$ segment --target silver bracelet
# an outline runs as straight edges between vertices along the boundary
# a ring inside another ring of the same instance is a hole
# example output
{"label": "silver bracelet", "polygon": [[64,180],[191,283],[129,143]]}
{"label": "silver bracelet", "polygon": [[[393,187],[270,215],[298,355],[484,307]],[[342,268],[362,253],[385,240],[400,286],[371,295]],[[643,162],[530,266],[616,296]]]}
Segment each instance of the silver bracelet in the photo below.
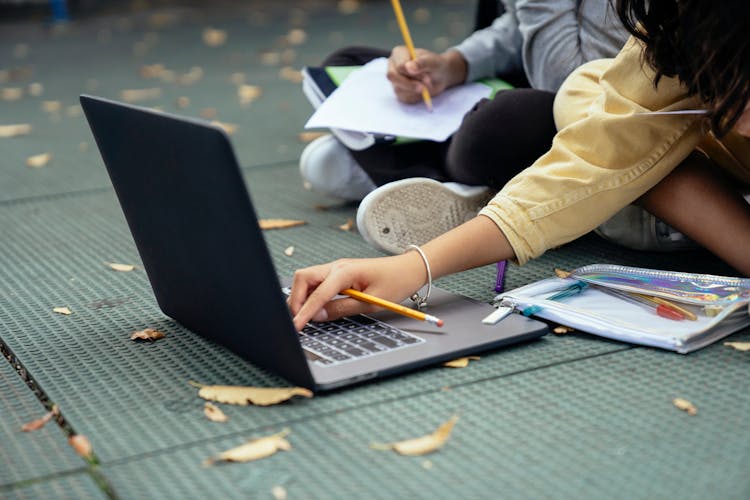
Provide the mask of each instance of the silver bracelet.
{"label": "silver bracelet", "polygon": [[415,292],[410,298],[415,304],[418,309],[422,309],[428,307],[428,300],[430,296],[432,285],[432,278],[430,266],[427,257],[421,248],[416,245],[408,245],[406,251],[415,250],[418,252],[422,259],[426,268],[427,274],[427,289],[424,296],[420,296],[418,292]]}

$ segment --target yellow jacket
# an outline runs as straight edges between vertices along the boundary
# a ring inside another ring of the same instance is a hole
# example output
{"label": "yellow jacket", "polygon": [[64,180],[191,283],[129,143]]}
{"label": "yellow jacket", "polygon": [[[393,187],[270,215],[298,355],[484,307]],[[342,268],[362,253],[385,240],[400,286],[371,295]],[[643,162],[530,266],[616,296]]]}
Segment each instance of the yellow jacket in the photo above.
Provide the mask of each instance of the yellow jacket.
{"label": "yellow jacket", "polygon": [[750,186],[750,140],[732,132],[719,141],[708,130],[707,119],[701,115],[643,115],[644,112],[700,109],[704,107],[698,97],[688,97],[686,87],[675,78],[661,78],[658,87],[653,86],[654,72],[642,59],[643,44],[632,37],[616,58],[592,61],[575,70],[563,84],[555,100],[554,114],[558,132],[549,151],[508,183],[480,213],[492,219],[505,234],[521,264],[551,248],[564,244],[592,230],[649,190],[697,149],[741,181]]}

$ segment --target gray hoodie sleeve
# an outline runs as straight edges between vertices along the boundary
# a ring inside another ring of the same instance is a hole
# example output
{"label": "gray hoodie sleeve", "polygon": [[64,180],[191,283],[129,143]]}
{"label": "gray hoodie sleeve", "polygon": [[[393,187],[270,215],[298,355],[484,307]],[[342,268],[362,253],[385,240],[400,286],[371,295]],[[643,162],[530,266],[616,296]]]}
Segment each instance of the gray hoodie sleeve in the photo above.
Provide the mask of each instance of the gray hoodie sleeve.
{"label": "gray hoodie sleeve", "polygon": [[506,12],[495,20],[492,25],[484,29],[476,31],[454,49],[459,51],[467,62],[468,68],[467,81],[472,81],[482,78],[522,71],[522,60],[521,56],[522,40],[517,20],[512,8],[512,2],[503,2],[506,7]]}
{"label": "gray hoodie sleeve", "polygon": [[506,13],[496,19],[490,27],[474,33],[455,48],[463,55],[468,64],[467,81],[514,72],[523,69],[532,87],[545,90],[556,91],[573,69],[590,60],[615,56],[628,38],[627,32],[621,25],[608,0],[505,0]]}

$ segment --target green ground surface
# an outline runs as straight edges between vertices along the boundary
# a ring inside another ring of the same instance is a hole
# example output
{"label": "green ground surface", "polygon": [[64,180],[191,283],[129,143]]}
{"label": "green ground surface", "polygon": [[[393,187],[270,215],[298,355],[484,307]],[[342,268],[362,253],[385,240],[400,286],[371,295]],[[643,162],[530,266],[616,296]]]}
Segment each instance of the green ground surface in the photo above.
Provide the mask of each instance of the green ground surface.
{"label": "green ground surface", "polygon": [[[582,334],[549,335],[537,341],[485,354],[466,369],[430,368],[402,376],[268,408],[223,406],[231,420],[221,425],[203,417],[202,402],[187,381],[274,386],[284,382],[180,326],[159,311],[94,142],[76,103],[81,92],[119,99],[122,89],[160,88],[161,96],[141,103],[196,117],[213,107],[218,120],[236,125],[232,140],[260,217],[304,218],[308,225],[265,235],[279,274],[336,257],[379,255],[356,234],[337,228],[356,213],[353,205],[314,210],[328,200],[302,189],[296,163],[304,144],[298,136],[311,110],[298,85],[281,77],[281,68],[318,64],[327,53],[343,45],[365,44],[388,47],[400,41],[388,2],[353,2],[354,12],[344,13],[338,1],[293,1],[171,5],[121,2],[81,11],[64,27],[53,27],[38,19],[0,22],[0,88],[24,88],[22,99],[0,101],[0,124],[29,123],[34,129],[28,136],[0,139],[0,347],[0,498],[270,498],[278,485],[292,498],[750,498],[750,438],[748,434],[750,356],[717,344],[687,356],[608,341]],[[623,251],[590,234],[523,267],[510,266],[507,279],[509,289],[548,276],[555,266],[573,267],[598,262],[721,273],[732,272],[703,251],[669,255]],[[439,50],[460,40],[472,28],[473,2],[443,1],[404,4],[416,43]],[[256,463],[202,467],[203,459],[222,450],[287,427],[292,449]],[[414,459],[368,448],[371,442],[403,439],[428,433],[453,414],[461,415],[450,442],[438,453]],[[493,297],[494,271],[491,266],[443,279],[441,286],[487,302]],[[189,85],[142,78],[140,68],[159,63],[179,75],[199,66],[203,77]],[[20,425],[43,414],[53,401],[63,414],[40,431],[22,434]],[[89,437],[96,455],[90,463],[78,457],[65,442],[72,432]],[[260,98],[246,106],[239,105],[233,73],[263,90]],[[152,344],[133,344],[128,334],[147,325],[164,330],[168,338]],[[207,47],[201,33],[210,26],[229,35],[223,46]],[[673,397],[689,398],[700,410],[692,417],[671,406]],[[37,169],[24,166],[27,156],[51,152],[51,162]],[[130,273],[114,273],[105,262],[130,262],[140,267]],[[288,35],[293,28],[304,31],[305,39],[295,46]],[[60,101],[60,111],[45,111],[43,101]],[[42,83],[42,95],[28,95],[31,83]],[[52,313],[57,305],[71,308],[70,317]],[[732,340],[750,340],[750,329],[733,335]],[[178,107],[177,98],[189,97],[189,106]],[[292,258],[282,252],[291,244],[296,250]]]}

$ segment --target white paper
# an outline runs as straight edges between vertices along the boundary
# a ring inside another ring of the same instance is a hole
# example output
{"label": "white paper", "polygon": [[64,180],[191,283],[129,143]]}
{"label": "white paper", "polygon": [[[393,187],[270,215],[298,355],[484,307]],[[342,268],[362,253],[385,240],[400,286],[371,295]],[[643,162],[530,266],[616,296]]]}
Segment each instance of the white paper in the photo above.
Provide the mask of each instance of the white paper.
{"label": "white paper", "polygon": [[344,81],[315,112],[306,124],[304,128],[334,128],[379,134],[439,141],[444,141],[458,129],[464,116],[479,99],[490,96],[491,90],[488,86],[476,83],[463,85],[452,88],[433,98],[433,111],[429,111],[423,101],[416,104],[405,104],[398,101],[391,84],[386,75],[388,60],[381,58],[372,61],[347,77]]}

